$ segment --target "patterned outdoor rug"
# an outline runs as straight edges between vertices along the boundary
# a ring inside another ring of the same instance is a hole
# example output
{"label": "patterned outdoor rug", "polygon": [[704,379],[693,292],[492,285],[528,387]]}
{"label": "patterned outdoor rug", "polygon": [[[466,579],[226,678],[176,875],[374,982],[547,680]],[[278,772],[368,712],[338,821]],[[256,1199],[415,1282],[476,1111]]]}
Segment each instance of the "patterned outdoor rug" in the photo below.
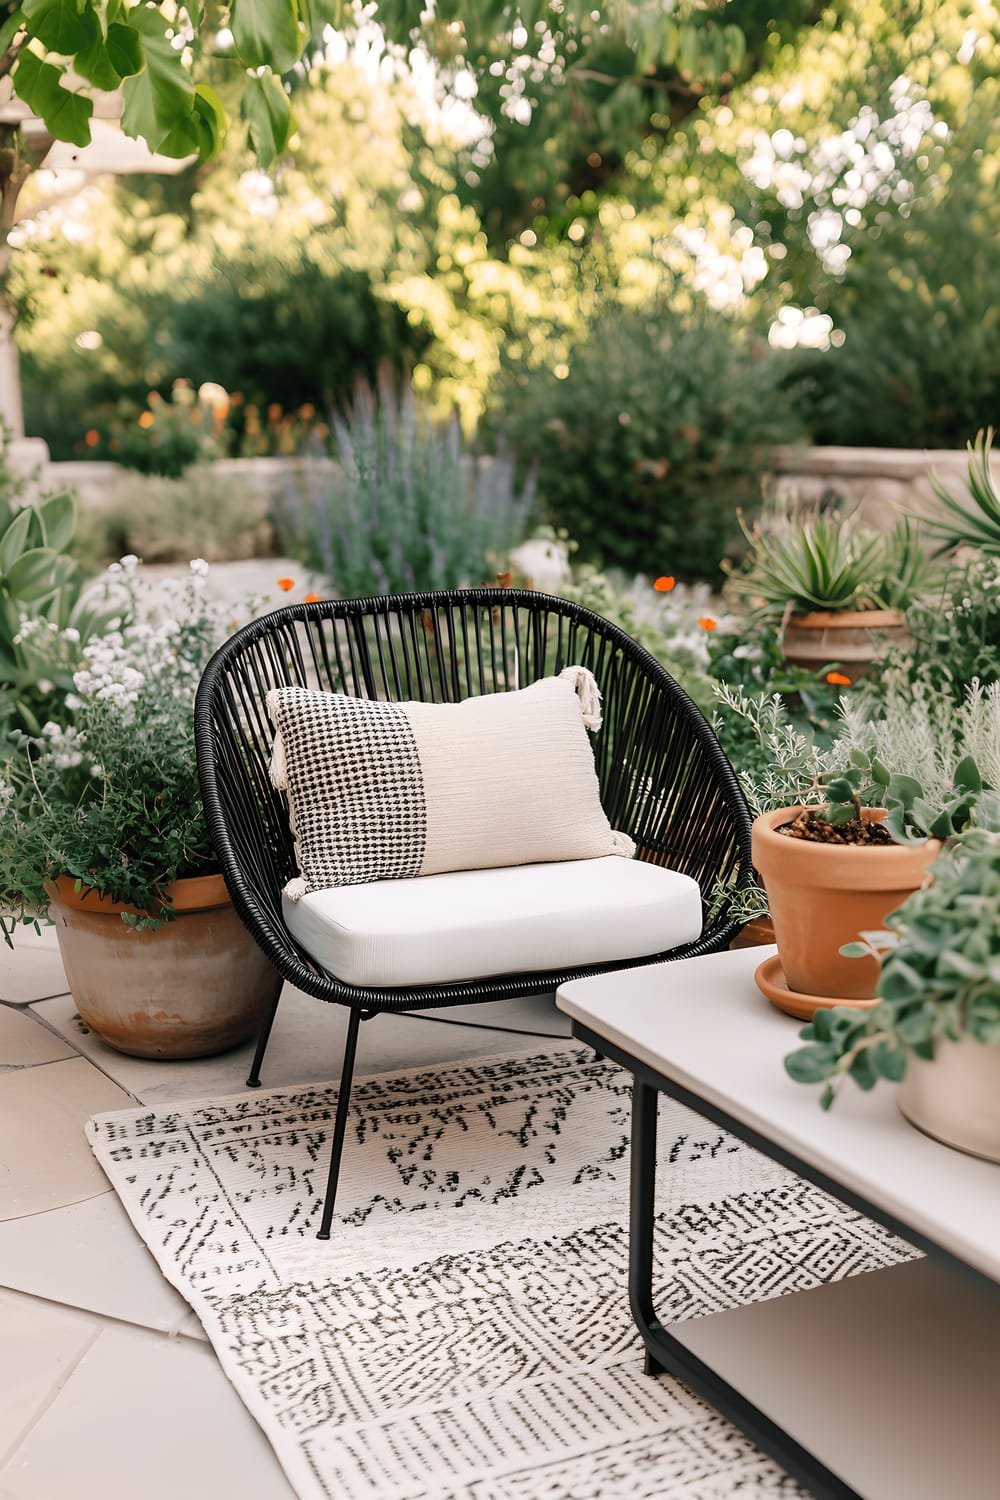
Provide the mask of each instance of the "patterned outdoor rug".
{"label": "patterned outdoor rug", "polygon": [[[799,1487],[675,1381],[646,1377],[626,1297],[629,1076],[575,1045],[359,1079],[355,1085],[339,1204],[344,1214],[327,1244],[316,1240],[336,1092],[332,1087],[253,1092],[166,1112],[140,1109],[97,1116],[87,1129],[94,1151],[163,1272],[195,1308],[230,1379],[265,1432],[302,1500],[584,1500],[797,1496]],[[911,1257],[910,1248],[679,1106],[661,1101],[660,1308],[673,1320],[786,1293]]]}

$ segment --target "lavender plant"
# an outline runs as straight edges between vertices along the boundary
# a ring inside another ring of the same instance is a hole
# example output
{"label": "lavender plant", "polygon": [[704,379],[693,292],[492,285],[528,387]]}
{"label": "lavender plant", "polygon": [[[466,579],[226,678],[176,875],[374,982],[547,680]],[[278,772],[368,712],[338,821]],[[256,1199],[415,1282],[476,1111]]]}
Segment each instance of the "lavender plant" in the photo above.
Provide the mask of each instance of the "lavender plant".
{"label": "lavender plant", "polygon": [[504,560],[510,548],[524,537],[534,498],[534,480],[531,475],[519,492],[515,486],[513,465],[502,452],[485,461],[465,454],[457,416],[438,427],[407,387],[399,397],[385,382],[377,394],[360,387],[350,416],[334,418],[333,426],[342,476],[331,488],[319,489],[316,473],[306,474],[307,493],[291,488],[282,501],[280,519],[289,549],[328,580],[331,588],[343,598],[477,584]]}

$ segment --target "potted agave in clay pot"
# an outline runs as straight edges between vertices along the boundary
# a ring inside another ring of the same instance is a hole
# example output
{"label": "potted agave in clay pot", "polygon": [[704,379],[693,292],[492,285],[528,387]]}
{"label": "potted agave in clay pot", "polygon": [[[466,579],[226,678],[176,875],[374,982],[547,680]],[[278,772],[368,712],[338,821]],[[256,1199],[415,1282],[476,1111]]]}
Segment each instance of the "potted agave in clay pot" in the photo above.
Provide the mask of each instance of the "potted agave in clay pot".
{"label": "potted agave in clay pot", "polygon": [[777,960],[766,961],[756,976],[761,989],[780,1007],[807,1020],[816,1009],[846,1003],[865,1008],[874,1007],[881,962],[873,950],[861,957],[844,955],[842,949],[863,934],[884,930],[887,916],[923,885],[945,839],[967,826],[982,784],[974,763],[967,759],[956,770],[953,788],[943,805],[930,807],[913,778],[892,775],[876,760],[857,750],[842,775],[817,777],[807,803],[764,813],[753,822],[752,860],[766,891],[778,949]]}
{"label": "potted agave in clay pot", "polygon": [[245,1041],[258,1029],[279,978],[237,917],[215,863],[199,797],[193,729],[193,698],[204,665],[227,634],[225,618],[205,596],[206,564],[193,562],[188,580],[161,586],[155,608],[142,602],[134,559],[125,559],[111,569],[108,586],[121,614],[117,626],[87,644],[68,704],[73,724],[47,723],[37,736],[22,736],[18,754],[5,764],[5,836],[0,856],[5,935],[9,944],[19,920],[53,919],[71,993],[83,1023],[118,1051],[145,1057],[179,1058],[209,1055]]}
{"label": "potted agave in clay pot", "polygon": [[753,618],[773,624],[780,631],[780,647],[787,663],[816,671],[836,663],[847,683],[858,681],[889,646],[907,640],[905,608],[928,586],[929,570],[917,527],[910,517],[903,517],[889,534],[867,530],[847,520],[820,514],[802,517],[775,515],[743,531],[749,545],[742,569],[731,574],[729,590],[750,606]]}

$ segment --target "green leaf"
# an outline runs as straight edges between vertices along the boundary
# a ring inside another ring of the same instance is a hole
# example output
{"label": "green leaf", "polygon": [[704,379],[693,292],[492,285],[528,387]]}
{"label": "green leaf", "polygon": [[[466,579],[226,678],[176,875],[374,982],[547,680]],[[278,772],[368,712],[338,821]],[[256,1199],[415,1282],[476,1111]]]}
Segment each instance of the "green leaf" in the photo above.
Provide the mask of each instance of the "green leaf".
{"label": "green leaf", "polygon": [[954,786],[960,790],[977,793],[982,790],[982,779],[976,763],[972,756],[965,756],[955,770],[953,781]]}
{"label": "green leaf", "polygon": [[855,1056],[850,1066],[849,1071],[851,1077],[859,1087],[866,1091],[872,1089],[878,1081],[878,1075],[873,1061],[871,1048],[865,1048]]}
{"label": "green leaf", "polygon": [[925,841],[923,837],[913,837],[907,827],[906,821],[907,813],[902,807],[897,805],[888,811],[885,821],[885,825],[895,843],[902,844],[921,843]]}
{"label": "green leaf", "polygon": [[785,1057],[784,1064],[787,1073],[796,1083],[811,1084],[825,1080],[835,1068],[837,1057],[837,1048],[830,1044],[813,1044],[800,1049]]}
{"label": "green leaf", "polygon": [[827,807],[823,814],[824,820],[832,826],[840,826],[853,820],[856,816],[856,809],[853,803],[848,804],[838,803]]}
{"label": "green leaf", "polygon": [[49,548],[37,548],[24,553],[7,572],[5,580],[6,588],[12,596],[24,602],[34,602],[51,592],[54,582],[54,566],[57,555]]}
{"label": "green leaf", "polygon": [[85,96],[71,93],[60,85],[64,70],[42,61],[32,51],[26,50],[20,53],[12,75],[16,94],[32,111],[42,119],[55,138],[81,147],[89,144],[91,138],[89,124],[93,111],[93,101]]}
{"label": "green leaf", "polygon": [[927,830],[928,834],[934,838],[943,840],[949,837],[953,829],[952,814],[946,810],[941,812],[928,823]]}
{"label": "green leaf", "polygon": [[867,957],[871,956],[871,950],[865,943],[859,942],[850,942],[841,946],[838,951],[841,956],[852,957]]}
{"label": "green leaf", "polygon": [[63,552],[71,540],[75,529],[76,511],[74,500],[69,494],[56,494],[43,501],[38,508],[44,544],[58,552]]}
{"label": "green leaf", "polygon": [[198,127],[198,119],[193,110],[190,115],[179,121],[161,142],[157,149],[159,154],[175,159],[181,159],[200,154],[201,138]]}
{"label": "green leaf", "polygon": [[887,796],[890,802],[897,802],[905,809],[909,809],[917,798],[922,797],[923,789],[920,783],[911,777],[899,774],[893,774],[887,784]]}
{"label": "green leaf", "polygon": [[220,97],[213,89],[204,84],[197,84],[195,91],[195,114],[200,137],[200,155],[202,160],[207,160],[219,153],[226,138],[228,127],[228,118]]}
{"label": "green leaf", "polygon": [[915,969],[897,952],[889,955],[885,963],[880,977],[879,992],[881,998],[894,1003],[910,999],[918,995],[925,989],[925,977]]}
{"label": "green leaf", "polygon": [[143,48],[137,32],[129,25],[117,21],[109,22],[107,30],[106,48],[109,61],[121,78],[126,78],[139,73],[144,65]]}
{"label": "green leaf", "polygon": [[80,15],[88,33],[87,44],[76,51],[73,62],[74,71],[98,89],[112,91],[118,87],[122,77],[114,67],[109,57],[100,21],[91,6],[87,5]]}
{"label": "green leaf", "polygon": [[269,66],[277,73],[285,72],[297,62],[306,39],[299,22],[297,0],[233,0],[230,22],[236,52],[243,63],[252,68]]}
{"label": "green leaf", "polygon": [[247,121],[251,143],[261,164],[266,169],[285,148],[294,126],[288,99],[278,78],[250,78],[246,85],[241,106],[241,115]]}
{"label": "green leaf", "polygon": [[904,1077],[906,1070],[906,1054],[903,1048],[888,1041],[880,1041],[871,1049],[873,1065],[879,1074],[890,1081],[899,1082]]}
{"label": "green leaf", "polygon": [[25,507],[13,520],[0,541],[0,574],[7,574],[12,566],[25,550],[28,534],[32,521],[32,512],[30,507]]}
{"label": "green leaf", "polygon": [[129,24],[139,35],[145,65],[140,73],[126,79],[123,89],[122,129],[128,136],[143,138],[155,152],[174,129],[190,118],[194,103],[194,88],[187,69],[183,67],[180,51],[173,48],[166,32],[169,26],[160,11],[137,5],[129,14]]}
{"label": "green leaf", "polygon": [[871,774],[874,781],[879,785],[884,787],[888,787],[891,778],[890,773],[883,763],[878,759],[873,757],[871,764]]}
{"label": "green leaf", "polygon": [[9,16],[0,29],[0,52],[6,51],[11,42],[25,24],[25,16],[23,10],[17,9]]}
{"label": "green leaf", "polygon": [[25,0],[22,7],[28,30],[49,50],[63,56],[72,56],[79,50],[86,47],[90,38],[88,27],[75,0]]}

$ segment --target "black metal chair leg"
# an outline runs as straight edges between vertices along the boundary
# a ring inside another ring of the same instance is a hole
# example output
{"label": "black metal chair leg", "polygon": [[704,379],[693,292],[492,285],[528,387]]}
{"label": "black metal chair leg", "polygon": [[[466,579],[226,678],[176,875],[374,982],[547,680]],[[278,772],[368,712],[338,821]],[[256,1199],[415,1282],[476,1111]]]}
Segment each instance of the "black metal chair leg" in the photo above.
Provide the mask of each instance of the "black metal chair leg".
{"label": "black metal chair leg", "polygon": [[260,1070],[268,1043],[276,1012],[285,981],[283,976],[277,975],[273,1000],[260,1031],[252,1064],[246,1083],[247,1087],[256,1088],[260,1087]]}
{"label": "black metal chair leg", "polygon": [[326,1192],[320,1229],[316,1237],[320,1240],[329,1240],[338,1183],[351,1090],[359,1030],[363,1016],[360,1010],[352,1009],[345,1046]]}

